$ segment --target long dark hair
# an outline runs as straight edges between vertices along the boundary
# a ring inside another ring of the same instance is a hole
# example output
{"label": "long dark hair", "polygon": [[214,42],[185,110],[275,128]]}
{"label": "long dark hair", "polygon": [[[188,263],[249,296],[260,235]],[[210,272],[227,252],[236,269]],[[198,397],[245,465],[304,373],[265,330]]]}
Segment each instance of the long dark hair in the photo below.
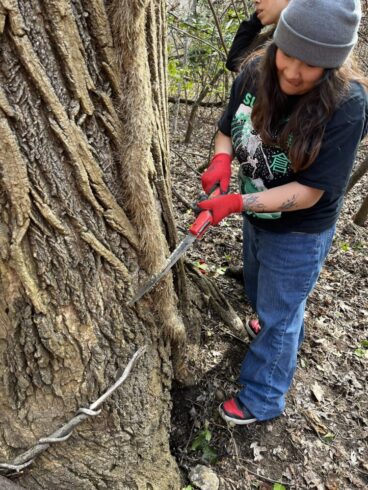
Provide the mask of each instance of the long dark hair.
{"label": "long dark hair", "polygon": [[[290,108],[290,102],[293,98],[287,96],[280,90],[275,62],[277,47],[271,40],[263,49],[256,73],[257,81],[257,96],[252,113],[253,126],[265,144],[277,146],[286,151],[291,162],[293,170],[297,172],[308,168],[316,158],[320,150],[324,133],[327,123],[347,92],[351,81],[356,80],[368,87],[367,80],[350,57],[341,67],[334,69],[326,69],[322,78],[312,90],[294,100],[295,104]],[[260,51],[249,58],[247,63],[251,63],[255,56],[260,56]]]}

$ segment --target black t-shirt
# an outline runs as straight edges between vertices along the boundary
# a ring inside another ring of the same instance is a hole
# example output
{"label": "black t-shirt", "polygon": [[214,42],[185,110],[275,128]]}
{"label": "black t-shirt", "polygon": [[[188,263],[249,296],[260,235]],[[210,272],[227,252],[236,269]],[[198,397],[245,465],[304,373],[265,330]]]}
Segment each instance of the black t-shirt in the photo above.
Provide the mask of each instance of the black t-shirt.
{"label": "black t-shirt", "polygon": [[[256,77],[243,71],[233,83],[229,103],[218,124],[220,131],[226,135],[231,136],[235,155],[240,163],[239,180],[242,194],[251,193],[269,189],[295,181],[301,184],[325,191],[320,200],[311,208],[293,211],[270,213],[257,213],[247,212],[246,215],[253,224],[263,229],[278,232],[303,232],[312,233],[326,230],[336,222],[341,208],[345,191],[360,142],[367,133],[368,127],[368,94],[358,82],[351,82],[349,91],[327,124],[319,154],[311,166],[305,170],[295,173],[292,169],[287,153],[277,146],[264,145],[253,127],[251,119],[252,108],[256,98]],[[296,102],[297,97],[290,97],[290,107]]]}

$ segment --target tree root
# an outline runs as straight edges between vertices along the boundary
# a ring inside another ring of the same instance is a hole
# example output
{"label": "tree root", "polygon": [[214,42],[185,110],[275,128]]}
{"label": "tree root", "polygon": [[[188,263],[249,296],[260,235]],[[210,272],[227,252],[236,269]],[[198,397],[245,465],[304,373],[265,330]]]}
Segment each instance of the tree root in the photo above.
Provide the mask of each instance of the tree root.
{"label": "tree root", "polygon": [[241,338],[247,338],[246,332],[242,321],[231,305],[220,291],[218,287],[212,279],[197,272],[197,271],[191,264],[187,263],[185,264],[188,276],[200,291],[208,305],[215,313],[231,330],[234,334]]}
{"label": "tree root", "polygon": [[204,275],[200,274],[192,264],[188,262],[183,262],[185,271],[186,283],[181,289],[181,294],[178,294],[180,303],[180,308],[186,331],[186,343],[172,341],[172,362],[175,380],[180,384],[184,386],[192,386],[196,381],[198,375],[197,368],[197,358],[200,352],[201,346],[201,335],[203,323],[203,314],[209,309],[213,312],[217,319],[229,328],[229,334],[241,341],[248,341],[248,337],[241,319],[219,289],[215,282],[210,278]]}

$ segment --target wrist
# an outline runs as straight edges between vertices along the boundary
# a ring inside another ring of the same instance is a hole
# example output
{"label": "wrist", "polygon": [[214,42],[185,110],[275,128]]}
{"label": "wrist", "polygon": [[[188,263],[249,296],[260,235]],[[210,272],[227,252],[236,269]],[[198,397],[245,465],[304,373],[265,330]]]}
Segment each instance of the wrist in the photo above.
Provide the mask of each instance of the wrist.
{"label": "wrist", "polygon": [[233,155],[225,152],[219,152],[214,154],[211,160],[211,164],[212,163],[215,161],[220,161],[226,163],[230,165],[233,159]]}
{"label": "wrist", "polygon": [[251,211],[250,207],[249,196],[248,194],[243,194],[242,197],[243,210],[244,212],[249,211]]}
{"label": "wrist", "polygon": [[233,194],[234,204],[234,212],[236,212],[240,213],[244,211],[244,206],[243,195],[241,194]]}

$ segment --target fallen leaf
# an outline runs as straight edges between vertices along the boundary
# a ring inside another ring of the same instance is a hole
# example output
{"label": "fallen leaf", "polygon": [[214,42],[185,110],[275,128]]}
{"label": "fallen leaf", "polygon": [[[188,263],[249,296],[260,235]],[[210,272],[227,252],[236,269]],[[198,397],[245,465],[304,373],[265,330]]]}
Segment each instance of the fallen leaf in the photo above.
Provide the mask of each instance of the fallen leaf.
{"label": "fallen leaf", "polygon": [[340,490],[341,487],[340,486],[338,482],[334,480],[329,480],[325,482],[326,489],[329,490]]}
{"label": "fallen leaf", "polygon": [[250,448],[253,449],[254,461],[259,462],[263,460],[263,455],[262,457],[261,452],[265,452],[267,449],[266,447],[262,447],[258,445],[258,442],[253,442],[252,444],[251,442]]}
{"label": "fallen leaf", "polygon": [[324,391],[320,385],[316,382],[311,389],[312,392],[317,401],[320,402],[324,397]]}
{"label": "fallen leaf", "polygon": [[309,470],[303,474],[304,479],[308,485],[316,487],[319,490],[323,490],[324,487],[320,478],[314,471],[310,470]]}
{"label": "fallen leaf", "polygon": [[306,410],[305,412],[304,410],[304,415],[307,420],[312,428],[316,433],[317,435],[322,437],[322,438],[328,434],[332,434],[331,433],[327,427],[321,420],[315,412],[311,410]]}

